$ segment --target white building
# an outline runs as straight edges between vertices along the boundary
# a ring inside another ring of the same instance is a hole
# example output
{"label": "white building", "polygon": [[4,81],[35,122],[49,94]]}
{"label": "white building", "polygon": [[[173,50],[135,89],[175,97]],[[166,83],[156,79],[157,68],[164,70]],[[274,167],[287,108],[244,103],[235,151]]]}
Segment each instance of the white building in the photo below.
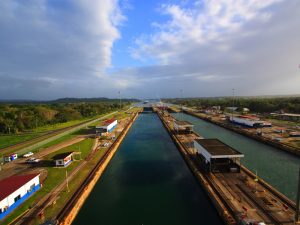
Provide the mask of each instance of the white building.
{"label": "white building", "polygon": [[231,122],[234,123],[245,126],[250,127],[270,127],[273,125],[269,122],[263,121],[258,118],[258,117],[246,115],[244,116],[231,116],[230,119]]}
{"label": "white building", "polygon": [[65,167],[69,165],[73,160],[73,156],[72,158],[74,152],[67,152],[59,154],[58,154],[53,157],[52,159],[54,160],[55,164],[55,166],[60,167]]}
{"label": "white building", "polygon": [[189,132],[193,131],[194,124],[193,126],[193,124],[186,121],[174,120],[174,125],[173,123],[174,128],[177,132],[184,131]]}
{"label": "white building", "polygon": [[99,134],[104,133],[111,132],[117,125],[118,124],[117,120],[113,119],[109,120],[104,121],[104,123],[102,125],[96,126],[96,133],[101,133]]}
{"label": "white building", "polygon": [[30,196],[40,188],[40,183],[39,178],[40,174],[25,174],[27,175],[16,176],[12,176],[7,178],[0,181],[0,220],[2,219],[13,210],[19,206],[22,203]]}

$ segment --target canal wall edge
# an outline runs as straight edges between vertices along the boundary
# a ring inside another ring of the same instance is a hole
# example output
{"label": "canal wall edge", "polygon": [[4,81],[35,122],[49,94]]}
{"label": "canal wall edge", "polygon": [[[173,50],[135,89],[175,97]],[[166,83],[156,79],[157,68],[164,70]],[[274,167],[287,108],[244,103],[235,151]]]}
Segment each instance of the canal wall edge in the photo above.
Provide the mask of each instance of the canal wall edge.
{"label": "canal wall edge", "polygon": [[71,225],[84,203],[88,197],[101,176],[105,170],[110,161],[118,149],[123,140],[126,135],[139,114],[137,112],[121,133],[120,135],[110,148],[106,153],[99,161],[83,183],[79,188],[73,195],[69,200],[65,207],[62,210],[57,217],[57,224],[64,225]]}
{"label": "canal wall edge", "polygon": [[172,132],[168,126],[165,122],[161,117],[159,113],[157,113],[162,123],[168,132],[168,133],[174,142],[176,146],[186,163],[189,168],[195,177],[196,179],[201,185],[212,202],[221,218],[226,223],[224,224],[230,225],[237,224],[234,212],[230,212],[230,208],[227,208],[222,200],[216,193],[213,189],[209,182],[204,176],[204,175],[199,172],[196,167],[192,161],[185,152],[186,152],[184,148],[180,142]]}

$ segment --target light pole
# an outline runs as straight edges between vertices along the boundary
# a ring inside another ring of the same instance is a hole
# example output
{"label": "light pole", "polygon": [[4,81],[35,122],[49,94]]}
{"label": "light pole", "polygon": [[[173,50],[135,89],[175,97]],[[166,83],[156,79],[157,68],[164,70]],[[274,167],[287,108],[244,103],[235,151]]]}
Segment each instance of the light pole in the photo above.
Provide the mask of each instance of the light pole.
{"label": "light pole", "polygon": [[121,110],[121,96],[120,91],[118,91],[119,98],[119,102],[120,112]]}
{"label": "light pole", "polygon": [[180,120],[182,120],[183,108],[183,103],[182,105],[183,97],[183,91],[184,90],[180,89],[180,93],[181,103],[181,114],[180,112],[181,117]]}
{"label": "light pole", "polygon": [[299,165],[299,169],[298,184],[298,188],[296,200],[296,206],[295,219],[295,223],[297,223],[299,218],[299,206],[300,202],[299,204],[300,198],[300,167]]}
{"label": "light pole", "polygon": [[233,119],[234,103],[235,91],[234,87],[232,90],[232,112],[231,119]]}

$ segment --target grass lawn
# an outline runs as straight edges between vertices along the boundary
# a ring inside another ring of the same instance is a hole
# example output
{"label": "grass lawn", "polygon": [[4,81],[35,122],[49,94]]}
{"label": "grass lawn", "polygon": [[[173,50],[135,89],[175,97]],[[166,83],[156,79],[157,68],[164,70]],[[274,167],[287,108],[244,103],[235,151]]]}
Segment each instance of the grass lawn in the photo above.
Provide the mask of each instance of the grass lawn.
{"label": "grass lawn", "polygon": [[[27,141],[46,133],[47,132],[54,130],[65,128],[81,123],[88,120],[95,119],[99,117],[103,116],[106,114],[102,114],[94,117],[81,119],[82,120],[76,120],[63,123],[59,123],[51,125],[47,125],[40,127],[37,128],[30,131],[32,133],[26,133],[7,135],[0,135],[0,149],[3,148],[8,147],[21,142]],[[27,146],[28,145],[26,145],[19,147],[23,148]],[[13,151],[17,151],[19,148],[17,148]],[[34,143],[29,143],[30,146]],[[39,141],[41,140],[37,140],[37,142]]]}
{"label": "grass lawn", "polygon": [[0,149],[3,148],[8,147],[15,144],[25,141],[29,140],[42,134],[40,133],[31,133],[29,134],[22,134],[4,135],[0,135]]}
{"label": "grass lawn", "polygon": [[[71,181],[70,180],[69,186],[70,192],[65,191],[61,193],[55,204],[48,207],[45,212],[45,216],[46,220],[49,219],[49,220],[55,217],[58,213],[64,206],[69,199],[79,186],[86,178],[89,173],[95,166],[99,160],[108,149],[106,148],[102,148],[96,152],[95,155],[91,161],[83,167],[80,171],[80,176],[77,177]],[[34,224],[40,224],[40,223],[39,219],[37,219]]]}
{"label": "grass lawn", "polygon": [[287,121],[283,120],[271,119],[267,118],[269,119],[266,119],[274,124],[282,126],[291,126],[291,127],[295,126],[300,125],[300,122]]}
{"label": "grass lawn", "polygon": [[[64,180],[66,175],[66,170],[69,174],[77,166],[82,162],[80,161],[73,161],[68,167],[64,168],[56,168],[51,164],[47,163],[45,168],[47,171],[47,177],[43,184],[43,188],[42,188],[29,199],[26,201],[19,207],[9,215],[6,218],[2,223],[6,224],[10,222],[15,218],[20,215],[33,205],[36,200],[40,199],[58,185]],[[77,146],[81,145],[79,146],[82,153],[82,159],[87,156],[90,151],[93,144],[94,139],[87,139],[80,142],[62,149],[54,153],[47,156],[46,160],[50,161],[53,156],[59,153],[71,151],[78,151]]]}

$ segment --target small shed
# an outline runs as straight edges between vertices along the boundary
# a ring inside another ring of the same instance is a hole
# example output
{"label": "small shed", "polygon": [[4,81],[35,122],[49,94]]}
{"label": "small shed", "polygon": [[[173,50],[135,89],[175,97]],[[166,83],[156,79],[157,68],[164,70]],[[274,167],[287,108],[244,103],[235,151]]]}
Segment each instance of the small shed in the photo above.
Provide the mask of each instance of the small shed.
{"label": "small shed", "polygon": [[186,121],[174,120],[174,128],[178,133],[181,132],[189,132],[193,131],[193,128],[195,126],[191,123]]}
{"label": "small shed", "polygon": [[34,173],[36,174],[30,174],[14,176],[9,177],[4,179],[0,181],[0,220],[2,219],[21,204],[35,192],[40,188],[39,173]]}
{"label": "small shed", "polygon": [[14,153],[13,154],[4,156],[4,162],[9,162],[14,160],[18,158],[18,154]]}
{"label": "small shed", "polygon": [[66,152],[64,153],[58,154],[53,157],[52,159],[54,160],[55,164],[55,166],[60,167],[65,167],[69,165],[73,160],[73,156],[74,152]]}
{"label": "small shed", "polygon": [[213,172],[240,172],[240,159],[245,156],[236,150],[217,139],[194,139],[194,146],[198,154],[201,156],[204,168],[208,171]]}

